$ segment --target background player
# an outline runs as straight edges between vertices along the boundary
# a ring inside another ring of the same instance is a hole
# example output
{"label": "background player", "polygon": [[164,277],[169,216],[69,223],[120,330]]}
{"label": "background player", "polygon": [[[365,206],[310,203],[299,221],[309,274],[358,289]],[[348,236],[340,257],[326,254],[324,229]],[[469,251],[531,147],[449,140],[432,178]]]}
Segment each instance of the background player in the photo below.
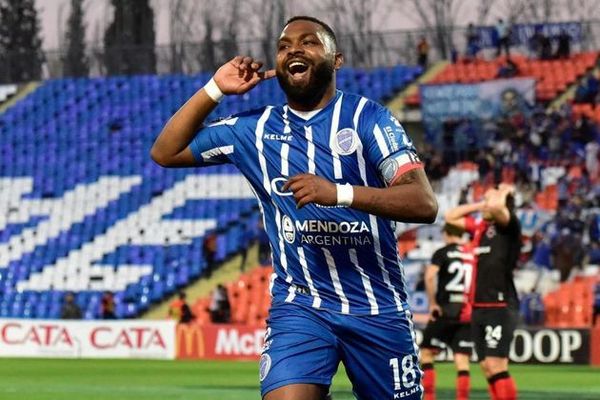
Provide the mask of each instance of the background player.
{"label": "background player", "polygon": [[[362,97],[340,92],[335,89],[335,72],[343,63],[343,55],[337,51],[335,35],[329,26],[312,17],[296,17],[288,21],[278,41],[275,71],[259,71],[262,64],[249,57],[236,57],[221,67],[207,85],[188,100],[166,125],[152,148],[152,158],[161,165],[171,167],[202,166],[228,162],[234,163],[249,180],[262,207],[266,230],[272,247],[275,273],[272,288],[273,299],[260,367],[261,392],[266,400],[288,399],[323,400],[340,361],[344,362],[356,396],[360,399],[421,399],[422,391],[414,335],[393,228],[390,220],[432,223],[437,215],[437,203],[412,143],[396,119],[383,107]],[[287,105],[265,107],[212,124],[196,132],[224,94],[244,94],[260,82],[276,75],[287,97]]]}
{"label": "background player", "polygon": [[[474,249],[477,256],[476,268],[474,272],[474,284],[471,291],[473,299],[472,334],[480,364],[488,381],[488,389],[493,400],[509,400],[516,399],[517,393],[516,385],[508,370],[508,355],[518,317],[518,299],[513,280],[513,270],[516,268],[521,246],[521,229],[519,221],[515,213],[514,190],[512,186],[501,184],[498,189],[489,189],[484,195],[484,200],[477,203],[462,205],[448,211],[445,216],[446,223],[465,229],[473,235]],[[475,212],[482,212],[482,218],[477,219],[469,215]]]}
{"label": "background player", "polygon": [[430,319],[424,331],[423,341],[421,345],[421,367],[424,372],[423,383],[425,395],[424,400],[435,400],[435,382],[436,376],[433,364],[435,355],[444,343],[451,348],[454,354],[454,360],[457,371],[456,392],[456,400],[465,400],[469,398],[470,385],[469,362],[473,344],[471,340],[470,327],[471,308],[468,299],[468,291],[470,287],[473,261],[474,256],[462,237],[464,231],[452,225],[446,224],[443,229],[443,237],[446,245],[435,252],[425,272],[425,286],[429,301]]}

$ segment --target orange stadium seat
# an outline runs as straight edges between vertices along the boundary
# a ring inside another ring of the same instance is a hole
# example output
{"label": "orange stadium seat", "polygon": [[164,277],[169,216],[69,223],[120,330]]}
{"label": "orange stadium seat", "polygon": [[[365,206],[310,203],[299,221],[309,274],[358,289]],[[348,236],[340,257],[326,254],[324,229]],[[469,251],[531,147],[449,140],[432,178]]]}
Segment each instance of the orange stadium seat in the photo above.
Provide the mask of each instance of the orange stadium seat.
{"label": "orange stadium seat", "polygon": [[[231,310],[231,322],[251,325],[256,326],[264,326],[265,322],[271,302],[269,290],[270,277],[273,271],[271,267],[257,267],[240,276],[237,281],[226,284]],[[210,303],[210,296],[197,300],[192,307],[198,323],[202,324],[210,322],[210,315],[207,309]]]}
{"label": "orange stadium seat", "polygon": [[[521,55],[511,55],[511,60],[517,64],[520,77],[532,77],[537,80],[536,89],[536,99],[544,101],[549,101],[565,90],[589,69],[592,68],[598,57],[598,52],[586,52],[573,55],[568,60],[542,60],[528,59]],[[461,60],[454,64],[450,64],[431,79],[430,83],[435,84],[460,83],[473,83],[495,79],[498,73],[499,67],[507,61],[505,56],[488,61],[484,60],[467,61]],[[406,104],[410,106],[418,106],[420,99],[416,96],[410,96],[406,100]]]}
{"label": "orange stadium seat", "polygon": [[582,328],[591,327],[593,324],[593,314],[594,288],[596,284],[600,279],[598,276],[577,278],[572,282],[563,283],[556,291],[547,294],[544,299],[545,312],[546,316],[545,323],[547,327],[559,327]]}

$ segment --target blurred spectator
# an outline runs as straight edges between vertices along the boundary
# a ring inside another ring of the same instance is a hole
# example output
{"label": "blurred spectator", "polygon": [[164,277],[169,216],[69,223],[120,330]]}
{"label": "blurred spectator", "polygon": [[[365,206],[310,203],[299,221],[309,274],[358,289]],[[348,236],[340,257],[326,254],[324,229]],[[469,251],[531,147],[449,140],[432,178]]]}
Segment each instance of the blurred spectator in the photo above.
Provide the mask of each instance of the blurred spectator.
{"label": "blurred spectator", "polygon": [[570,48],[571,38],[566,30],[562,30],[560,34],[558,35],[557,40],[557,47],[555,55],[555,58],[561,59],[565,59],[570,57]]}
{"label": "blurred spectator", "polygon": [[501,78],[510,78],[514,77],[518,75],[519,71],[517,64],[512,60],[508,58],[505,63],[500,66],[498,72],[498,77]]}
{"label": "blurred spectator", "polygon": [[589,219],[589,226],[588,233],[590,241],[600,243],[600,213],[596,212],[591,215]]}
{"label": "blurred spectator", "polygon": [[590,140],[585,146],[585,164],[591,180],[594,182],[598,180],[599,176],[600,168],[599,158],[600,154],[600,145],[597,140]]}
{"label": "blurred spectator", "polygon": [[498,19],[495,29],[497,37],[497,48],[496,57],[500,56],[502,52],[502,49],[504,49],[507,57],[510,57],[510,28],[507,23],[504,22],[503,19]]}
{"label": "blurred spectator", "polygon": [[168,315],[169,318],[179,321],[181,316],[181,307],[184,302],[184,301],[181,297],[182,292],[180,292],[176,298],[169,304]]}
{"label": "blurred spectator", "polygon": [[469,23],[466,34],[466,39],[467,45],[466,54],[467,58],[471,59],[476,58],[479,51],[480,50],[479,45],[479,34],[476,28],[473,23]]}
{"label": "blurred spectator", "polygon": [[539,58],[540,53],[541,39],[542,33],[540,29],[536,29],[536,30],[529,40],[529,48],[532,56],[538,58]]}
{"label": "blurred spectator", "polygon": [[581,269],[584,256],[584,251],[581,237],[575,234],[569,232],[568,228],[565,227],[552,245],[552,252],[554,268],[560,272],[560,281],[563,282],[567,281],[575,269]]}
{"label": "blurred spectator", "polygon": [[82,312],[80,308],[76,303],[73,293],[67,293],[65,297],[63,305],[61,311],[61,319],[82,319]]}
{"label": "blurred spectator", "polygon": [[430,160],[427,161],[425,165],[425,171],[427,175],[434,190],[437,190],[442,178],[448,173],[447,166],[443,162],[442,156],[438,152],[434,152]]}
{"label": "blurred spectator", "polygon": [[450,50],[450,60],[454,65],[458,60],[458,51],[453,45]]}
{"label": "blurred spectator", "polygon": [[576,103],[587,103],[596,104],[598,97],[600,93],[600,81],[592,71],[580,80],[579,84],[576,89],[574,101]]}
{"label": "blurred spectator", "polygon": [[550,242],[549,238],[545,237],[540,233],[538,233],[532,238],[533,244],[533,249],[532,262],[538,267],[550,270],[552,267],[551,249]]}
{"label": "blurred spectator", "polygon": [[422,36],[419,41],[417,45],[417,59],[418,65],[424,69],[427,68],[428,64],[428,55],[430,48],[429,44],[425,36]]}
{"label": "blurred spectator", "polygon": [[231,309],[228,296],[227,290],[222,284],[218,284],[212,294],[209,309],[211,320],[214,323],[226,323],[230,322],[231,314]]}
{"label": "blurred spectator", "polygon": [[170,304],[168,314],[170,318],[176,319],[180,323],[188,323],[192,321],[195,317],[186,301],[186,293],[182,291],[178,293],[178,297]]}
{"label": "blurred spectator", "polygon": [[217,247],[217,234],[214,232],[210,232],[206,234],[203,243],[203,252],[204,256],[207,266],[205,271],[205,276],[209,277],[212,273],[216,267],[215,262]]}
{"label": "blurred spectator", "polygon": [[258,257],[260,265],[263,266],[271,265],[272,260],[271,259],[271,252],[269,240],[263,224],[262,220],[259,221],[258,246]]}
{"label": "blurred spectator", "polygon": [[592,242],[591,241],[590,247],[588,251],[586,262],[586,264],[600,265],[600,242],[596,241]]}
{"label": "blurred spectator", "polygon": [[421,267],[418,278],[415,285],[415,289],[414,290],[418,292],[424,291],[426,290],[425,283],[425,273],[427,268],[427,264],[422,264]]}
{"label": "blurred spectator", "polygon": [[544,60],[548,60],[552,59],[552,43],[549,37],[548,37],[542,33],[540,37],[539,59]]}
{"label": "blurred spectator", "polygon": [[113,294],[109,291],[105,291],[102,297],[101,302],[101,315],[102,319],[116,319],[115,310],[115,304]]}
{"label": "blurred spectator", "polygon": [[485,180],[488,175],[492,170],[492,166],[494,162],[494,158],[492,157],[490,149],[485,149],[479,151],[475,159],[475,163],[476,163],[478,167],[478,171],[480,180]]}
{"label": "blurred spectator", "polygon": [[541,28],[538,28],[532,36],[530,40],[530,48],[535,57],[544,60],[548,60],[552,58],[552,45],[551,41],[543,32]]}

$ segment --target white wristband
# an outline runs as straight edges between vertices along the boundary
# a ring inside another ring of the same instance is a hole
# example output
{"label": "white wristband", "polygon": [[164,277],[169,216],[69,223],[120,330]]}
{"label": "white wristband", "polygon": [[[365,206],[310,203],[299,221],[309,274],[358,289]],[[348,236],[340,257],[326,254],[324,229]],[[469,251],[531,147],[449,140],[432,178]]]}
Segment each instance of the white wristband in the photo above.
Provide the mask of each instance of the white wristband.
{"label": "white wristband", "polygon": [[337,194],[337,205],[349,207],[353,201],[353,189],[352,185],[348,184],[340,185],[342,184],[336,184]]}
{"label": "white wristband", "polygon": [[206,93],[214,102],[219,103],[222,99],[224,96],[223,92],[220,89],[214,80],[214,78],[211,78],[208,83],[205,84],[204,89]]}

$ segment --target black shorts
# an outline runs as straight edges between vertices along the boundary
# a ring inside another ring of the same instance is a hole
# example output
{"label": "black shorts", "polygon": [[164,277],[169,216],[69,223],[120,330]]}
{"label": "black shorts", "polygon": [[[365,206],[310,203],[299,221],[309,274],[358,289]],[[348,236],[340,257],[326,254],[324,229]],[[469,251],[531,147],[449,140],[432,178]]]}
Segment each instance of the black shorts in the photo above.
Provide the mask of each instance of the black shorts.
{"label": "black shorts", "polygon": [[472,354],[473,343],[471,339],[471,335],[470,324],[442,318],[439,318],[434,321],[430,321],[426,326],[423,333],[423,340],[420,347],[425,348],[440,349],[446,346],[450,347],[454,353]]}
{"label": "black shorts", "polygon": [[510,347],[518,320],[518,311],[510,308],[474,308],[472,315],[472,335],[479,362],[488,356],[495,357],[508,358]]}

